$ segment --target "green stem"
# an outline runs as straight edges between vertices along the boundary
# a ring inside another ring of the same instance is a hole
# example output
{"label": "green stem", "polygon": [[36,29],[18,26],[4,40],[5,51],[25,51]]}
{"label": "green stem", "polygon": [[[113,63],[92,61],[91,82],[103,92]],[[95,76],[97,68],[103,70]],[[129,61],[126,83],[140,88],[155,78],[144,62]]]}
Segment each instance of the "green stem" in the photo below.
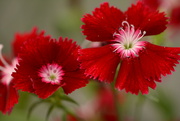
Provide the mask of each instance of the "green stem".
{"label": "green stem", "polygon": [[59,104],[58,107],[60,108],[68,114],[73,115],[71,116],[76,116],[75,113],[65,106],[61,104]]}
{"label": "green stem", "polygon": [[61,102],[63,101],[67,101],[71,102],[75,104],[77,104],[74,100],[63,94],[62,90],[60,89],[56,91],[52,96],[47,99],[46,98],[46,102],[50,103],[51,105],[52,103],[52,109],[55,107],[59,107],[57,108],[61,109],[68,114],[75,116],[76,115],[72,112],[74,111],[72,111]]}

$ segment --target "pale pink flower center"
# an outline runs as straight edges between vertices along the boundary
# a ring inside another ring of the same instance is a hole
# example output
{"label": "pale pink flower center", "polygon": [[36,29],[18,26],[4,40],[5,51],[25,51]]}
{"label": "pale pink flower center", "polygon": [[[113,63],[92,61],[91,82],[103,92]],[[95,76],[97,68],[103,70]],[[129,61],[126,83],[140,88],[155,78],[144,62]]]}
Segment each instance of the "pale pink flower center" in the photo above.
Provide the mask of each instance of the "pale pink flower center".
{"label": "pale pink flower center", "polygon": [[14,71],[15,72],[16,63],[17,65],[18,63],[18,59],[16,58],[12,60],[12,64],[11,65],[7,63],[5,59],[4,59],[2,55],[2,50],[3,46],[4,45],[0,44],[0,60],[3,65],[4,66],[0,66],[0,70],[2,75],[2,79],[0,80],[2,84],[3,83],[7,85],[9,85],[13,78],[11,75]]}
{"label": "pale pink flower center", "polygon": [[42,66],[40,70],[39,71],[39,75],[42,79],[43,82],[54,84],[61,84],[61,80],[64,78],[62,77],[64,74],[64,70],[63,72],[62,67],[55,63],[51,63],[53,64],[49,64]]}
{"label": "pale pink flower center", "polygon": [[137,57],[140,50],[144,48],[144,43],[143,41],[139,41],[146,33],[144,30],[142,33],[142,31],[138,29],[136,31],[134,26],[129,24],[127,21],[123,21],[122,24],[123,27],[124,25],[124,28],[120,28],[119,32],[118,33],[114,33],[114,35],[115,39],[113,40],[114,44],[111,45],[114,47],[114,52],[119,53],[122,58],[131,57]]}

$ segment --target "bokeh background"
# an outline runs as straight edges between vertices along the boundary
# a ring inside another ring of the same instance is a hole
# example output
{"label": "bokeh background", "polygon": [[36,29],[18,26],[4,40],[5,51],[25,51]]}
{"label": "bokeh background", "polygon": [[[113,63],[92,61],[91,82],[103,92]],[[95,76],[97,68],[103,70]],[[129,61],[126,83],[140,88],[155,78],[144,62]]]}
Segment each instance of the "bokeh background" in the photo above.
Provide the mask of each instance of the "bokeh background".
{"label": "bokeh background", "polygon": [[[39,30],[45,30],[47,35],[51,35],[53,38],[57,38],[60,36],[72,38],[76,41],[81,45],[86,37],[82,35],[80,27],[82,24],[81,19],[85,13],[90,13],[95,7],[99,7],[99,3],[106,2],[103,0],[0,0],[0,43],[4,45],[3,53],[7,54],[11,54],[11,43],[14,37],[14,34],[18,32],[22,33],[24,32],[28,32],[35,26],[39,28]],[[167,115],[174,115],[172,121],[180,121],[180,65],[178,65],[175,72],[171,75],[164,77],[162,83],[157,83],[157,90],[150,90],[150,94],[148,95],[146,100],[142,107],[141,112],[142,117],[141,118],[142,121],[166,121]],[[23,92],[20,96],[19,104],[15,105],[14,109],[10,115],[4,115],[0,114],[0,121],[26,121],[27,113],[31,104],[37,100],[38,100],[36,96]],[[83,104],[92,98],[93,94],[89,91],[93,90],[95,84],[93,83],[84,88],[74,92],[69,95],[82,104]],[[123,113],[132,119],[135,114],[137,102],[139,97],[135,95],[129,94],[125,94],[126,98],[126,107]],[[44,104],[38,106],[33,112],[30,121],[44,121],[48,105]],[[134,0],[107,0],[110,4],[119,8],[124,11],[133,3],[136,1]],[[169,46],[180,46],[180,38],[179,34],[171,36],[167,33],[171,30],[167,30],[164,36],[167,36],[165,44]],[[54,120],[60,118],[62,113],[61,110],[56,109],[50,116],[50,120]]]}

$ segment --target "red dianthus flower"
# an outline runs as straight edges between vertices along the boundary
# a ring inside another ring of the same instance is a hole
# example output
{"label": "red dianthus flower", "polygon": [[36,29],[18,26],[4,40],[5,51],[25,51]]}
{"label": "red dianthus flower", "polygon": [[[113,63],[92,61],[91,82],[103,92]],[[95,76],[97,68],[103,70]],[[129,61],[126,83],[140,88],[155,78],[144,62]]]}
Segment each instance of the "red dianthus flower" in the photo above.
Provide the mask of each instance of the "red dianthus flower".
{"label": "red dianthus flower", "polygon": [[31,32],[25,33],[19,33],[15,34],[15,37],[12,43],[13,53],[13,59],[11,60],[3,57],[1,53],[3,47],[4,46],[0,44],[0,112],[1,110],[3,114],[10,113],[11,113],[12,109],[17,102],[18,104],[18,97],[19,99],[18,91],[14,86],[14,80],[11,74],[16,71],[14,70],[17,63],[18,65],[18,54],[21,50],[21,47],[25,41],[30,40],[37,37],[44,36],[44,32],[39,33],[37,32],[37,28],[33,28]]}
{"label": "red dianthus flower", "polygon": [[92,14],[87,14],[81,19],[85,23],[82,27],[84,36],[86,34],[86,39],[95,42],[105,42],[109,44],[101,47],[83,49],[79,51],[80,56],[79,59],[81,62],[81,68],[85,70],[85,74],[91,78],[100,80],[102,82],[107,82],[109,83],[113,81],[118,64],[120,63],[120,68],[116,80],[115,87],[120,90],[125,89],[127,93],[128,91],[134,94],[138,94],[140,90],[144,94],[148,94],[148,87],[155,89],[156,83],[161,81],[161,76],[164,75],[171,74],[171,71],[174,71],[175,64],[179,63],[178,61],[180,58],[180,48],[167,47],[155,45],[150,43],[146,41],[138,41],[145,36],[150,35],[155,35],[159,34],[165,30],[168,22],[163,12],[154,11],[139,1],[136,5],[132,5],[127,11],[123,12],[117,8],[110,6],[109,6],[108,2],[101,4],[100,8],[95,9]]}
{"label": "red dianthus flower", "polygon": [[78,50],[81,48],[74,42],[73,42],[67,38],[64,39],[60,37],[58,41],[49,37],[47,37],[41,36],[34,39],[32,39],[26,42],[21,49],[22,49],[19,55],[19,64],[17,67],[16,72],[12,74],[14,78],[15,86],[17,89],[21,89],[22,91],[26,91],[37,94],[40,98],[46,98],[53,94],[58,88],[62,87],[65,93],[67,94],[77,89],[85,86],[88,82],[84,74],[84,71],[79,69],[79,62],[77,61],[78,55]]}

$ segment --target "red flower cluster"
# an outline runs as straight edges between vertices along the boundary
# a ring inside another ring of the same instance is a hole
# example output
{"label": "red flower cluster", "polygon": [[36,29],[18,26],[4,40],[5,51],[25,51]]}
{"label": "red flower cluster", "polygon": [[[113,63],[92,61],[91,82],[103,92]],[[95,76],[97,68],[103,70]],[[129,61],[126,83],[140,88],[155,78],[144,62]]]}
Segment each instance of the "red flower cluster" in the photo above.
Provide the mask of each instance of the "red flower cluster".
{"label": "red flower cluster", "polygon": [[146,41],[140,41],[144,36],[160,34],[162,32],[166,29],[167,21],[165,14],[151,9],[141,2],[138,2],[136,5],[132,5],[127,11],[123,12],[117,8],[106,3],[101,4],[100,8],[95,9],[92,14],[86,14],[82,20],[85,23],[82,27],[84,35],[86,35],[86,39],[95,42],[107,42],[108,44],[104,46],[95,48],[89,48],[80,50],[81,57],[80,55],[79,59],[81,62],[81,68],[85,70],[85,74],[91,78],[96,79],[103,82],[111,83],[114,79],[117,68],[120,63],[120,68],[117,76],[116,81],[115,87],[120,90],[125,89],[127,93],[128,91],[134,94],[138,94],[140,90],[144,94],[148,94],[148,87],[155,89],[156,83],[161,81],[161,76],[164,75],[171,74],[171,71],[174,71],[174,66],[179,63],[178,61],[180,58],[180,48],[176,48],[160,46],[152,44]]}
{"label": "red flower cluster", "polygon": [[[133,94],[137,94],[140,92],[143,94],[147,94],[150,88],[155,89],[156,85],[156,82],[161,82],[161,77],[171,73],[180,59],[180,47],[167,47],[155,45],[145,41],[141,41],[145,36],[152,35],[156,35],[161,33],[166,29],[167,21],[167,17],[165,17],[165,13],[157,11],[148,7],[142,2],[137,2],[137,4],[131,6],[127,11],[123,12],[119,9],[104,2],[100,7],[95,9],[92,14],[86,14],[82,20],[84,24],[82,27],[84,36],[86,34],[86,39],[95,42],[101,42],[102,46],[98,47],[82,49],[71,39],[61,37],[57,40],[44,35],[44,31],[38,33],[36,28],[29,33],[21,34],[16,34],[15,39],[13,42],[13,50],[14,58],[11,62],[2,55],[1,52],[3,46],[0,44],[0,110],[5,114],[11,111],[11,110],[18,101],[18,90],[26,91],[38,95],[38,97],[43,99],[47,98],[60,88],[64,90],[65,94],[69,94],[77,89],[85,86],[88,82],[88,78],[96,79],[102,82],[110,83],[116,80],[115,87],[120,90],[126,89],[125,90]],[[111,118],[115,115],[109,115],[106,111],[110,110],[114,110],[114,106],[112,98],[112,94],[108,92],[100,94],[103,95],[99,102],[111,103],[103,114],[104,115]],[[118,70],[117,78],[115,79],[115,75]],[[110,98],[104,98],[104,95],[108,96]],[[117,69],[119,64],[121,68]]]}
{"label": "red flower cluster", "polygon": [[79,68],[80,64],[77,60],[78,56],[78,51],[80,48],[77,44],[70,39],[66,38],[64,40],[61,36],[58,41],[49,37],[51,36],[45,36],[43,31],[38,34],[35,27],[30,33],[16,34],[15,39],[13,42],[13,50],[15,56],[11,64],[4,59],[1,53],[2,45],[0,45],[0,95],[1,93],[0,100],[0,110],[5,114],[10,111],[17,102],[18,104],[18,94],[17,90],[25,91],[37,94],[41,98],[46,98],[53,94],[58,88],[62,87],[65,93],[67,94],[79,88],[84,87],[88,83],[87,79],[84,74],[84,71]]}

